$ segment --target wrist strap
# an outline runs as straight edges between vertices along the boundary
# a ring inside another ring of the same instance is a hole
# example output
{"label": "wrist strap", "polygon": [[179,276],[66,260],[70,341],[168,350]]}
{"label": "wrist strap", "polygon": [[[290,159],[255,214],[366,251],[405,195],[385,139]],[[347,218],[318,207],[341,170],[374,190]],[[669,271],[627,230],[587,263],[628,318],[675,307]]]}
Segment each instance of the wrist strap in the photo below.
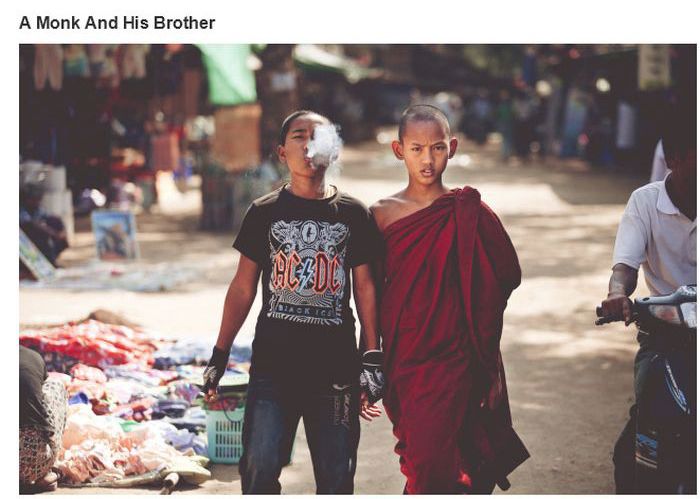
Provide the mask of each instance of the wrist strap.
{"label": "wrist strap", "polygon": [[231,350],[227,351],[220,349],[216,346],[214,346],[212,354],[212,361],[216,363],[223,362],[227,363],[230,355],[230,351]]}
{"label": "wrist strap", "polygon": [[362,359],[363,365],[367,366],[380,367],[382,363],[383,359],[383,352],[380,350],[369,350],[363,353]]}

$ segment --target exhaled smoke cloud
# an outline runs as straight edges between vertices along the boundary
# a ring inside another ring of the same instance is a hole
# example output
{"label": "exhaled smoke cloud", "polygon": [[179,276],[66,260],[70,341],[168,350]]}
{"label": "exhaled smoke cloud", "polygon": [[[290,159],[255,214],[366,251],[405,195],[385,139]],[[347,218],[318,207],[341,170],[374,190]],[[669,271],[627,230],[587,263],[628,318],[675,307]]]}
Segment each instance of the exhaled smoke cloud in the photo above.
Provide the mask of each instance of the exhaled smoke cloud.
{"label": "exhaled smoke cloud", "polygon": [[315,125],[313,139],[308,142],[307,149],[308,147],[307,157],[311,158],[311,163],[314,168],[324,167],[328,168],[334,165],[339,157],[342,146],[342,141],[338,133],[338,129],[336,125],[331,124],[329,125]]}

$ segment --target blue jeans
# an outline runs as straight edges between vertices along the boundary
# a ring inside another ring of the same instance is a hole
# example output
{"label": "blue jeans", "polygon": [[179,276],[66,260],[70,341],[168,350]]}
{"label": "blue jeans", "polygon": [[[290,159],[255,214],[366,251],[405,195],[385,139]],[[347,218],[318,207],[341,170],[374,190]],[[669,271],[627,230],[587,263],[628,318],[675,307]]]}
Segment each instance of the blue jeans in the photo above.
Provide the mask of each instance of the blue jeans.
{"label": "blue jeans", "polygon": [[359,385],[341,387],[335,385],[317,393],[303,393],[300,389],[284,388],[271,379],[253,375],[250,380],[245,411],[243,431],[243,453],[239,465],[243,494],[279,494],[281,489],[279,479],[282,467],[288,462],[291,445],[300,417],[303,419],[313,466],[317,494],[352,494],[360,430],[359,419]]}

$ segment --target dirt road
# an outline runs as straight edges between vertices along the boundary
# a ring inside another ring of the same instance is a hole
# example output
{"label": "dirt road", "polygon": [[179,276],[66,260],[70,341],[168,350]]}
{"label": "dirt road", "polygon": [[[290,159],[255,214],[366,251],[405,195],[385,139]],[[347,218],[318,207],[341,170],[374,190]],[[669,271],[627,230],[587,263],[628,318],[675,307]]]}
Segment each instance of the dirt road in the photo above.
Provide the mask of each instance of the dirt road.
{"label": "dirt road", "polygon": [[[615,440],[623,424],[632,393],[632,361],[636,345],[631,331],[617,324],[601,328],[593,327],[593,309],[605,294],[616,227],[629,194],[644,179],[588,170],[580,165],[541,164],[501,165],[493,151],[465,148],[450,166],[445,179],[450,186],[469,184],[479,189],[484,200],[498,213],[511,236],[521,260],[523,283],[513,294],[506,313],[502,347],[515,427],[533,456],[510,476],[512,494],[556,493],[596,494],[613,492],[611,452]],[[214,342],[226,287],[234,272],[238,256],[230,247],[233,235],[213,235],[196,231],[198,198],[195,191],[184,196],[170,192],[168,215],[139,217],[138,224],[142,256],[147,262],[176,261],[185,266],[201,266],[201,275],[196,280],[173,291],[161,293],[134,293],[122,291],[83,292],[62,290],[20,289],[20,322],[52,322],[78,318],[102,306],[172,337],[208,336]],[[389,153],[388,147],[369,144],[344,151],[344,169],[336,184],[368,203],[400,189],[406,180],[403,168]],[[363,421],[355,491],[361,494],[398,494],[403,488],[389,422],[385,417],[370,424]],[[314,493],[313,478],[303,430],[300,426],[293,464],[282,472],[283,493]],[[235,465],[212,467],[214,479],[199,488],[184,489],[176,493],[240,493],[240,482]],[[62,261],[72,267],[93,257],[91,233],[81,231]],[[59,489],[56,493],[113,493],[108,489]],[[254,323],[249,317],[240,335],[243,341],[251,340]],[[121,492],[153,494],[152,488]],[[645,293],[643,283],[637,292]]]}

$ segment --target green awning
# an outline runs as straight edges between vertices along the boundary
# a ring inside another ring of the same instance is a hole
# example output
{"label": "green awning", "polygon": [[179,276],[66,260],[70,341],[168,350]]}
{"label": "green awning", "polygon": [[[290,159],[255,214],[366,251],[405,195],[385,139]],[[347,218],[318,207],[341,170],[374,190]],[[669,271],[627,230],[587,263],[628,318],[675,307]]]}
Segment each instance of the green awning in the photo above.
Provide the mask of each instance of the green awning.
{"label": "green awning", "polygon": [[196,44],[202,53],[204,65],[206,69],[209,88],[209,101],[214,105],[232,105],[255,102],[257,98],[254,73],[248,66],[248,60],[251,54],[251,46],[246,44]]}

